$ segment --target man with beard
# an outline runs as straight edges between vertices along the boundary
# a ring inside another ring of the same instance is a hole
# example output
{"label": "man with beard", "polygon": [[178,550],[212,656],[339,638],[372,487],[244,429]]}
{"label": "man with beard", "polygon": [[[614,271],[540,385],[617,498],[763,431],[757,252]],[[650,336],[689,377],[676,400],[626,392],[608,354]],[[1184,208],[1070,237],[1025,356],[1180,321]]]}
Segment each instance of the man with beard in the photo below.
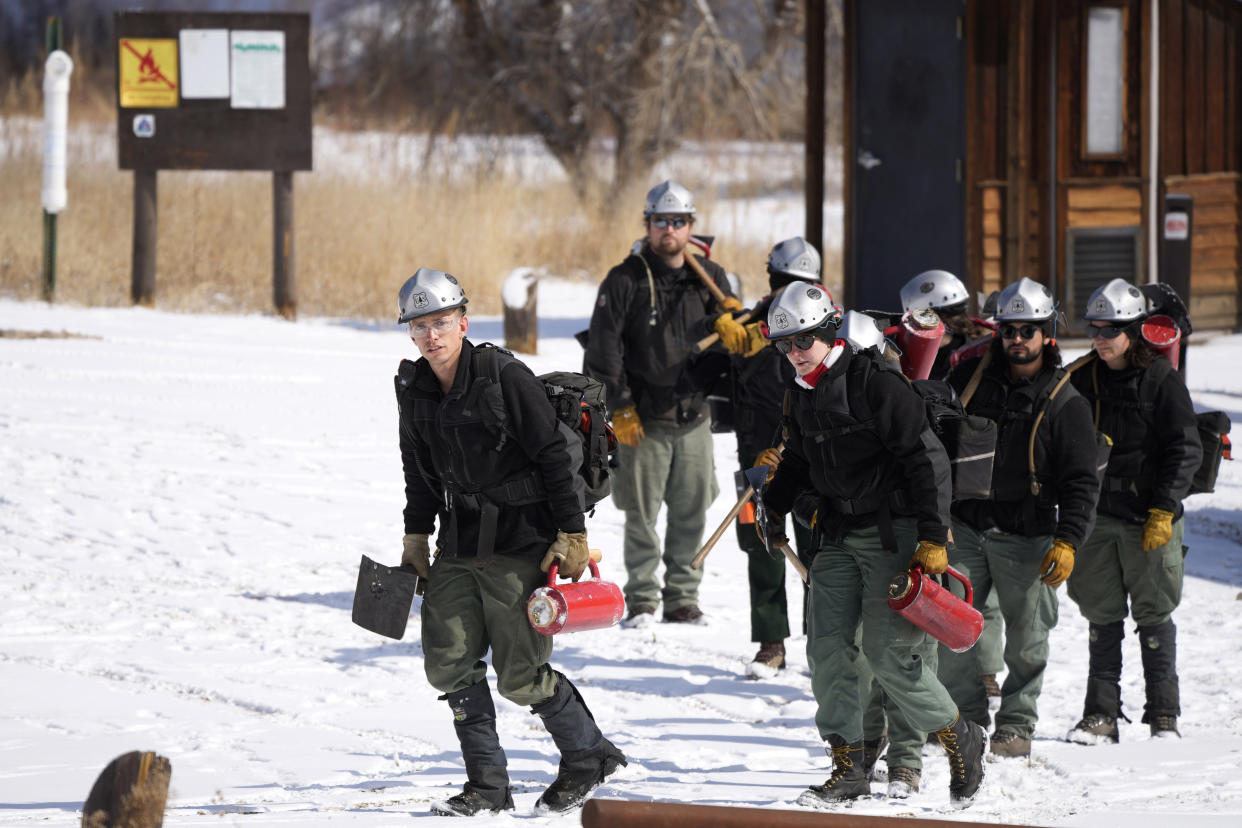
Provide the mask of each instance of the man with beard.
{"label": "man with beard", "polygon": [[[998,298],[998,335],[985,355],[959,365],[947,377],[970,414],[988,417],[999,424],[990,500],[962,500],[953,505],[954,546],[950,546],[950,564],[972,580],[976,609],[996,590],[1005,626],[1004,660],[1007,670],[989,751],[998,756],[1029,756],[1049,647],[1048,636],[1058,617],[1055,595],[1046,595],[1070,577],[1076,552],[1091,530],[1098,491],[1096,434],[1087,402],[1069,385],[1055,341],[1055,303],[1049,289],[1025,277],[1003,289]],[[965,717],[986,722],[987,700],[973,653],[955,653],[943,646],[939,649],[939,674]]]}
{"label": "man with beard", "polygon": [[[704,394],[696,388],[686,369],[696,323],[723,310],[741,310],[741,303],[733,297],[723,268],[701,256],[698,262],[727,299],[721,308],[687,260],[696,209],[689,189],[667,180],[647,193],[644,214],[645,237],[642,247],[609,272],[600,287],[589,330],[583,372],[605,383],[618,444],[618,466],[613,483],[613,503],[625,513],[624,559],[628,577],[623,591],[628,610],[626,626],[649,625],[661,600],[665,622],[700,623],[703,615],[698,605],[698,589],[703,573],[690,565],[701,544],[707,509],[718,493],[710,428]],[[662,503],[667,505],[667,523],[662,556],[656,523]],[[656,574],[662,558],[666,567],[663,588]]]}

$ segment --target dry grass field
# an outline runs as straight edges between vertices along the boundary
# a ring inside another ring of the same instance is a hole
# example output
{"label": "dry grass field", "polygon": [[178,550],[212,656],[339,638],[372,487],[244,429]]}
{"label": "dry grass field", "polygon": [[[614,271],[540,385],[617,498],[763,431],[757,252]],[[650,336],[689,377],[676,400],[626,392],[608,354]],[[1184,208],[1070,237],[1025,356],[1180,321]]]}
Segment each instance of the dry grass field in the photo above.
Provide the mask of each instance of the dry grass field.
{"label": "dry grass field", "polygon": [[[323,161],[317,134],[315,172],[294,175],[294,262],[299,315],[383,320],[392,316],[397,286],[421,264],[454,272],[466,285],[477,313],[499,313],[499,283],[517,266],[541,268],[552,274],[597,282],[641,234],[640,205],[647,182],[640,182],[614,214],[596,200],[579,201],[561,175],[532,174],[530,164],[514,167],[476,159],[419,170],[377,160],[374,172],[364,174]],[[270,312],[272,308],[272,189],[270,173],[161,171],[158,176],[157,308],[188,312]],[[116,169],[115,140],[106,121],[75,126],[68,176],[69,206],[58,218],[57,301],[90,305],[124,305],[130,302],[132,226],[132,173]],[[39,119],[5,117],[0,112],[0,295],[26,299],[40,297],[42,263],[41,144]],[[763,291],[766,252],[776,240],[749,241],[722,235],[713,255],[741,276],[753,296]],[[729,168],[730,191],[743,194],[766,183]],[[701,214],[711,216],[714,191],[706,186],[696,195]],[[712,181],[711,159],[689,174]],[[839,257],[830,252],[828,273],[839,272]]]}

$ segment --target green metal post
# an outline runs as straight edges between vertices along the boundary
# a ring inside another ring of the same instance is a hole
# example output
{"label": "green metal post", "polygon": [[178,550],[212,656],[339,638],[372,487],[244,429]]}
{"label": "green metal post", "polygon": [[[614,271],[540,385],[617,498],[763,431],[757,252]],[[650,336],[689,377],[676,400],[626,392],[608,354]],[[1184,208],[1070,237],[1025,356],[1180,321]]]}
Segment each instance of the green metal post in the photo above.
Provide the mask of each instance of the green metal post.
{"label": "green metal post", "polygon": [[[57,237],[57,216],[44,210],[44,231],[42,289],[44,300],[49,302],[53,300],[55,292]],[[48,17],[45,36],[46,53],[50,54],[62,47],[61,23],[59,17]]]}

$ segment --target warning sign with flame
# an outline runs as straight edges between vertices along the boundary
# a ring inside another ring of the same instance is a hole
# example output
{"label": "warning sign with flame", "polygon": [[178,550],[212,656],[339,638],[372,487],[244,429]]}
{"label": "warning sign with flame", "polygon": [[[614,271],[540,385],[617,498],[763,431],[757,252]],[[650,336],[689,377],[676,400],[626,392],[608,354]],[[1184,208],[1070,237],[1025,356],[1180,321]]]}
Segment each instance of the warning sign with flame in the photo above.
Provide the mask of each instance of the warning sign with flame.
{"label": "warning sign with flame", "polygon": [[119,42],[119,86],[120,108],[133,108],[177,107],[179,102],[178,75],[178,41],[174,39],[144,39],[122,38]]}

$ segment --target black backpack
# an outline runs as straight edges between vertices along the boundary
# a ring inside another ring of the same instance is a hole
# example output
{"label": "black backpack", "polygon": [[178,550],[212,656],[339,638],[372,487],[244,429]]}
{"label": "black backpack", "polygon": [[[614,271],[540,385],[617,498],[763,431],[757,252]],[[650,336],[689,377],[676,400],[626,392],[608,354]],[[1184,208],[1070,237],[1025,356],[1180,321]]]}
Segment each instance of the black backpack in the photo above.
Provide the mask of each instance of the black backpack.
{"label": "black backpack", "polygon": [[[938,380],[909,380],[871,347],[855,353],[855,360],[860,366],[869,364],[876,370],[890,370],[902,377],[923,400],[928,424],[944,446],[950,462],[952,481],[952,500],[985,499],[990,497],[993,465],[997,438],[997,424],[988,418],[967,414],[952,387],[946,382]],[[865,422],[873,418],[864,392],[865,378],[852,363],[851,369],[858,370],[859,375],[846,379],[851,414]]]}
{"label": "black backpack", "polygon": [[[598,502],[611,494],[611,471],[615,466],[616,437],[609,422],[606,401],[606,388],[602,382],[575,372],[557,371],[538,376],[558,420],[558,430],[564,438],[572,467],[576,468],[575,489],[579,489],[584,511],[590,512]],[[491,382],[480,391],[492,397],[479,406],[484,422],[499,436],[498,449],[513,435],[504,415],[503,400],[500,396],[500,377],[504,359],[517,359],[510,351],[488,343],[477,345],[473,355],[477,384],[481,377]]]}

